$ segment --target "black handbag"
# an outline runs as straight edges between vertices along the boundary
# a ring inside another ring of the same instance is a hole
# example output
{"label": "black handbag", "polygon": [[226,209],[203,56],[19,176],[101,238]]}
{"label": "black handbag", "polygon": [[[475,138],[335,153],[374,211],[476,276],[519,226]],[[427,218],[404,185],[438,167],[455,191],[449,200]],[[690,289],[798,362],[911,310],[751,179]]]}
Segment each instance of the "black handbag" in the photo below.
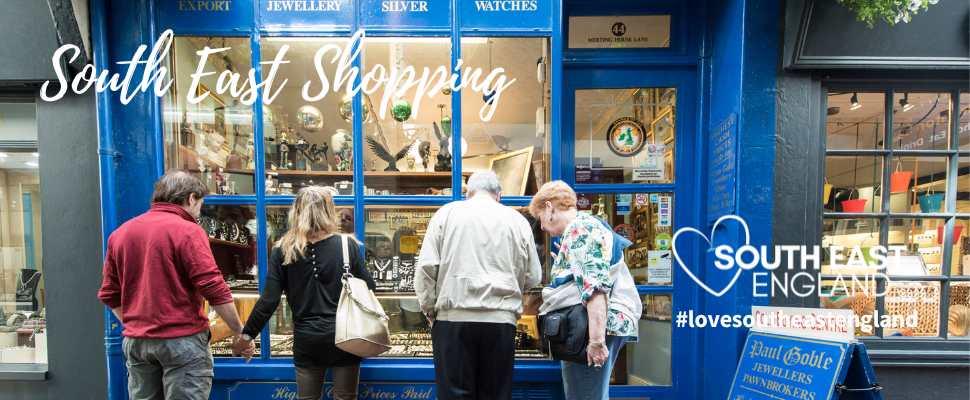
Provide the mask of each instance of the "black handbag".
{"label": "black handbag", "polygon": [[588,363],[586,350],[589,341],[588,322],[588,316],[586,308],[582,303],[550,312],[540,318],[541,329],[542,335],[548,344],[550,353],[555,360],[568,361],[584,364]]}

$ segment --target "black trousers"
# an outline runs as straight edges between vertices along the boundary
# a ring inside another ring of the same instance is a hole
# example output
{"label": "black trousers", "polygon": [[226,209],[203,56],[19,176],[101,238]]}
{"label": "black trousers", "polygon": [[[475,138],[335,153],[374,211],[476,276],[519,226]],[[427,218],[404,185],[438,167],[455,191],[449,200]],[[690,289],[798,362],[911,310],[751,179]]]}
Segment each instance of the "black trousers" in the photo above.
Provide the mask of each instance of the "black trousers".
{"label": "black trousers", "polygon": [[513,366],[514,360],[514,340],[515,328],[512,324],[495,323],[436,321],[433,326],[432,333],[436,381],[437,387],[437,398],[441,400],[511,400]]}

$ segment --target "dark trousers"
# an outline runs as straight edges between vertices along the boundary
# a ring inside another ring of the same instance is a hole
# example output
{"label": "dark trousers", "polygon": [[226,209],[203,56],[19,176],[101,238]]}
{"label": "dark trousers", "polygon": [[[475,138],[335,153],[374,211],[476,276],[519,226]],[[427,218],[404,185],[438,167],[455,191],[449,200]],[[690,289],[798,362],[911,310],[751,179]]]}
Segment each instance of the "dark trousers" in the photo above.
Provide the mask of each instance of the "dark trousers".
{"label": "dark trousers", "polygon": [[[356,400],[358,397],[358,388],[360,364],[353,364],[347,366],[331,367],[333,386],[331,397],[335,400]],[[320,400],[323,393],[323,386],[325,382],[325,376],[327,368],[321,367],[295,367],[298,392],[298,400]]]}
{"label": "dark trousers", "polygon": [[514,360],[514,340],[515,328],[512,324],[496,323],[435,321],[432,331],[435,371],[437,388],[437,398],[441,400],[511,400],[513,364]]}

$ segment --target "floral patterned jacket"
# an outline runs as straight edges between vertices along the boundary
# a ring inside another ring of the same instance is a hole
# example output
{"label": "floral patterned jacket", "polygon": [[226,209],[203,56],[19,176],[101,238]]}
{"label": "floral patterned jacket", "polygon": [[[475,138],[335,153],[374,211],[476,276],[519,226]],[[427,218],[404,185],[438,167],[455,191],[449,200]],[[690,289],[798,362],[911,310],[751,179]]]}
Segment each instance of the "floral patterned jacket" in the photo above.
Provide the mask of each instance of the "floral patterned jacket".
{"label": "floral patterned jacket", "polygon": [[[609,275],[612,252],[612,232],[594,217],[584,213],[580,213],[567,227],[563,234],[558,255],[553,264],[551,273],[552,277],[551,288],[572,282],[579,286],[582,302],[586,302],[598,291],[609,296],[613,287],[613,283]],[[614,307],[610,307],[606,320],[607,335],[634,338],[638,335],[637,323],[632,318]]]}

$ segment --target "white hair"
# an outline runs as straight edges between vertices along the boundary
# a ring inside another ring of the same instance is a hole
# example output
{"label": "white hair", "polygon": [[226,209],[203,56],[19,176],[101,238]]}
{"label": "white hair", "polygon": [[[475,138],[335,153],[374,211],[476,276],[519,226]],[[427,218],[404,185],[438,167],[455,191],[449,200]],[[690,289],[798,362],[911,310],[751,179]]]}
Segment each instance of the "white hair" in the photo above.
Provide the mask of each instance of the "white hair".
{"label": "white hair", "polygon": [[481,171],[473,173],[469,178],[467,184],[467,190],[469,195],[482,191],[490,193],[496,196],[501,196],[501,186],[497,176],[494,172],[489,170],[490,171]]}

